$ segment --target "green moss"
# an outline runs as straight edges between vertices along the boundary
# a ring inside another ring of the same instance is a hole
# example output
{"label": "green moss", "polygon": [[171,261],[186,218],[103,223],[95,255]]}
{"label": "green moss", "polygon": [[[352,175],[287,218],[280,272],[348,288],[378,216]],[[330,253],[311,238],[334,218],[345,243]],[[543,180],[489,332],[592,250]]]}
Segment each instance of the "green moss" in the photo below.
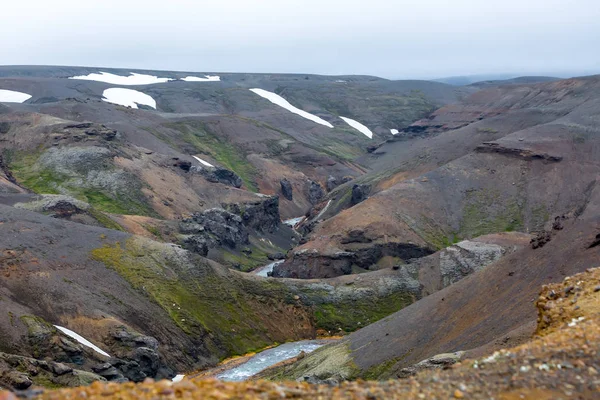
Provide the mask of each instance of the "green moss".
{"label": "green moss", "polygon": [[181,133],[180,139],[192,147],[197,152],[211,155],[216,160],[226,168],[236,173],[242,180],[247,189],[254,192],[258,191],[257,185],[255,181],[257,172],[253,165],[248,162],[246,158],[246,150],[236,146],[225,138],[211,132],[208,126],[198,121],[187,121],[165,124],[165,126]]}
{"label": "green moss", "polygon": [[361,378],[367,380],[379,380],[383,378],[388,378],[388,376],[391,371],[396,364],[399,358],[393,358],[381,364],[375,365],[369,368],[361,374]]}
{"label": "green moss", "polygon": [[480,190],[468,193],[465,202],[459,235],[466,238],[471,238],[487,234],[508,231],[522,230],[524,225],[521,207],[519,206],[516,198],[503,198],[498,191],[492,190]]}
{"label": "green moss", "polygon": [[350,332],[365,326],[389,315],[413,303],[415,300],[413,296],[404,292],[397,292],[384,296],[369,298],[358,298],[334,304],[316,304],[314,314],[317,327],[328,331],[337,332],[340,328],[344,331]]}
{"label": "green moss", "polygon": [[[158,216],[145,201],[142,193],[136,187],[131,187],[129,193],[110,193],[100,188],[89,188],[69,183],[73,177],[40,166],[37,162],[42,152],[32,153],[19,152],[10,154],[9,167],[20,185],[38,194],[67,194],[90,204],[100,211],[117,214],[129,214],[153,216]],[[98,217],[100,223],[107,223],[111,229],[117,229],[118,224],[111,222],[97,213],[94,217]]]}
{"label": "green moss", "polygon": [[92,207],[87,211],[94,219],[104,227],[110,229],[121,231],[125,231],[124,228],[108,216],[102,212]]}

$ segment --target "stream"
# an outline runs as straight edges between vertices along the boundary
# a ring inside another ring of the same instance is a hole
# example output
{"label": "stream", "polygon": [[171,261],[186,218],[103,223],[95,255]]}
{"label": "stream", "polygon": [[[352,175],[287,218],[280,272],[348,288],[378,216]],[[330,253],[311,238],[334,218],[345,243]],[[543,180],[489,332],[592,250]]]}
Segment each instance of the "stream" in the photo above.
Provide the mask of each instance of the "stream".
{"label": "stream", "polygon": [[222,372],[215,377],[224,381],[243,381],[265,369],[273,365],[296,356],[303,351],[309,353],[328,343],[331,343],[331,340],[306,340],[296,342],[286,343],[271,349],[265,350],[257,354],[244,363],[231,369]]}

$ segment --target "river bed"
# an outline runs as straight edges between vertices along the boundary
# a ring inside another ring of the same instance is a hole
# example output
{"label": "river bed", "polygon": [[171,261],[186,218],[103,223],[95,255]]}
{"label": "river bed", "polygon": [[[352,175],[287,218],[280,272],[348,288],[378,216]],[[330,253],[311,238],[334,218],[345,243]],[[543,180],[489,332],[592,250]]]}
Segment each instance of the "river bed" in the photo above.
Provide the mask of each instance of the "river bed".
{"label": "river bed", "polygon": [[271,349],[265,350],[253,356],[246,362],[216,375],[216,378],[225,381],[243,381],[265,369],[280,362],[298,356],[302,351],[309,353],[326,344],[331,343],[331,340],[306,340],[296,342],[286,343]]}

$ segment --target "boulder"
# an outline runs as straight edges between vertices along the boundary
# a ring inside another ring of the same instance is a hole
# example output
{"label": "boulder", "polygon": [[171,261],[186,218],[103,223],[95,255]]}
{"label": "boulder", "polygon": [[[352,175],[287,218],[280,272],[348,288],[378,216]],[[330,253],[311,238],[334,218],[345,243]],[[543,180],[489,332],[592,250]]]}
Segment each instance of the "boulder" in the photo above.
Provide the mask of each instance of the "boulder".
{"label": "boulder", "polygon": [[326,184],[326,188],[328,192],[330,192],[338,186],[338,182],[336,178],[333,176],[329,176],[327,179]]}
{"label": "boulder", "polygon": [[208,181],[214,183],[220,183],[229,186],[237,188],[241,188],[243,184],[242,179],[236,174],[234,172],[227,169],[218,167],[213,167],[195,166],[191,168],[195,172],[200,174]]}
{"label": "boulder", "polygon": [[308,199],[310,203],[314,205],[318,203],[322,200],[325,195],[325,193],[322,187],[319,183],[313,181],[309,181],[308,186]]}
{"label": "boulder", "polygon": [[284,198],[290,201],[294,200],[293,199],[293,188],[291,184],[288,179],[284,178],[285,179],[280,180],[281,192]]}
{"label": "boulder", "polygon": [[367,199],[370,191],[370,187],[369,185],[361,184],[356,184],[352,186],[352,191],[351,204],[354,205],[358,204]]}

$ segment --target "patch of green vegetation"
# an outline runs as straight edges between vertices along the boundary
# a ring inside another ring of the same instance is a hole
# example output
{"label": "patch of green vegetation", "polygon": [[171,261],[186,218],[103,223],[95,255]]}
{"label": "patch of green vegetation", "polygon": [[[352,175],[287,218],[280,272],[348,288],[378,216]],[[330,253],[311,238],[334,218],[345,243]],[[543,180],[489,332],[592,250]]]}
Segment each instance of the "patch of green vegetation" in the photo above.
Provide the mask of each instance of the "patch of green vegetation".
{"label": "patch of green vegetation", "polygon": [[550,213],[545,205],[539,205],[531,209],[530,216],[530,223],[529,225],[532,231],[537,231],[542,230],[544,226],[550,217]]}
{"label": "patch of green vegetation", "polygon": [[323,329],[334,332],[341,330],[350,332],[365,326],[389,315],[411,304],[415,301],[414,296],[405,292],[396,292],[388,295],[371,298],[358,298],[334,304],[328,303],[315,304],[315,309],[314,314],[317,327]]}
{"label": "patch of green vegetation", "polygon": [[194,148],[197,152],[211,155],[216,160],[226,168],[236,173],[241,178],[248,190],[255,192],[259,191],[255,181],[257,172],[253,165],[247,161],[244,149],[237,147],[225,138],[212,133],[208,127],[203,123],[199,121],[186,121],[165,124],[165,126],[181,133],[180,139]]}
{"label": "patch of green vegetation", "polygon": [[143,225],[144,229],[145,229],[158,239],[163,240],[164,238],[161,231],[156,226],[148,225]]}
{"label": "patch of green vegetation", "polygon": [[521,206],[519,206],[516,198],[504,199],[497,190],[483,189],[467,193],[459,235],[465,238],[471,238],[487,234],[501,232],[522,230],[524,226]]}
{"label": "patch of green vegetation", "polygon": [[[100,211],[118,214],[130,214],[152,216],[158,216],[143,199],[144,195],[133,187],[130,193],[109,193],[99,188],[90,188],[72,184],[68,181],[75,177],[59,173],[51,169],[40,167],[37,162],[42,153],[12,152],[9,158],[9,167],[20,185],[38,194],[67,194],[90,204]],[[116,223],[109,221],[108,217],[103,216],[96,212],[94,216],[102,224],[106,223],[112,229],[121,229]]]}
{"label": "patch of green vegetation", "polygon": [[265,265],[269,263],[268,253],[261,249],[254,246],[249,246],[250,253],[245,253],[231,250],[224,250],[223,255],[223,260],[224,264],[232,268],[237,269],[243,272],[248,272]]}
{"label": "patch of green vegetation", "polygon": [[252,299],[225,278],[216,274],[208,264],[202,265],[196,264],[192,270],[188,265],[189,261],[180,259],[178,255],[161,243],[146,241],[140,238],[131,238],[123,245],[118,243],[93,250],[92,257],[117,271],[122,276],[136,289],[145,293],[167,312],[175,324],[188,334],[200,337],[207,334],[215,338],[214,342],[209,340],[206,343],[213,354],[219,354],[223,357],[239,354],[243,354],[268,346],[271,342],[261,326],[257,315],[258,311],[252,308]]}
{"label": "patch of green vegetation", "polygon": [[375,365],[369,368],[361,374],[361,378],[367,380],[379,380],[383,377],[388,375],[396,364],[399,358],[393,358],[381,364]]}
{"label": "patch of green vegetation", "polygon": [[68,386],[64,385],[58,383],[54,381],[45,373],[41,373],[32,378],[36,386],[40,386],[45,388],[48,389],[59,389],[67,387]]}
{"label": "patch of green vegetation", "polygon": [[124,228],[108,216],[94,207],[90,207],[88,213],[99,223],[104,227],[110,229],[121,231],[125,231]]}

